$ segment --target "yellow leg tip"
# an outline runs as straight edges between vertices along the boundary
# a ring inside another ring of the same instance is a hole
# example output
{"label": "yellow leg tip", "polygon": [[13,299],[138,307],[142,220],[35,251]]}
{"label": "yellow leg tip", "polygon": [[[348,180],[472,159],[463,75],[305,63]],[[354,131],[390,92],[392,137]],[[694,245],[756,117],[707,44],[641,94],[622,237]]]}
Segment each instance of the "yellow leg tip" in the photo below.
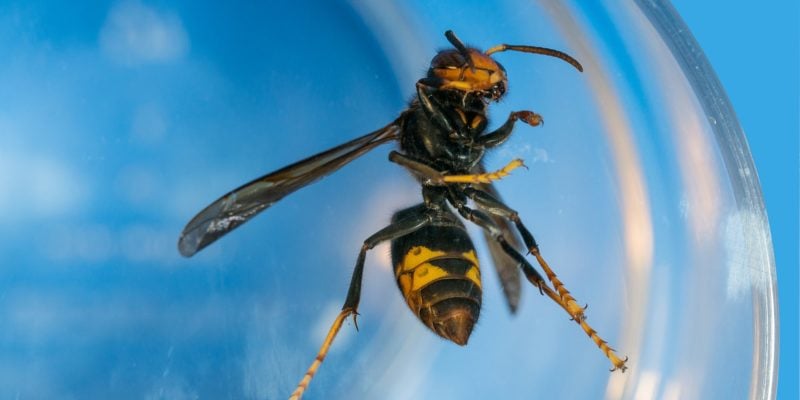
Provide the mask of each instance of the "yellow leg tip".
{"label": "yellow leg tip", "polygon": [[612,353],[609,357],[609,358],[614,366],[610,371],[613,372],[617,370],[618,370],[623,373],[628,369],[627,365],[626,364],[628,360],[628,356],[623,360],[619,358],[615,355]]}
{"label": "yellow leg tip", "polygon": [[521,159],[514,159],[505,166],[502,170],[508,172],[519,167],[525,166],[524,161]]}

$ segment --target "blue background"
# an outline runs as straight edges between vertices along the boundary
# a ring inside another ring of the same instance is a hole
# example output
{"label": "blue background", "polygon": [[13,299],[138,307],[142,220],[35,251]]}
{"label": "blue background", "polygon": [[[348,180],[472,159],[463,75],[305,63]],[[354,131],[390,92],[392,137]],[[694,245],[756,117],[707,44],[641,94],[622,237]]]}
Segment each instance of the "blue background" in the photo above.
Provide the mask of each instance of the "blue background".
{"label": "blue background", "polygon": [[800,30],[800,9],[797,1],[778,1],[758,3],[739,1],[705,1],[675,0],[674,5],[700,44],[726,90],[746,134],[757,169],[768,213],[777,268],[780,311],[780,365],[778,395],[780,399],[800,399],[798,392],[798,314],[798,181],[798,159],[800,155],[798,132],[800,128],[798,96],[800,69],[798,62]]}
{"label": "blue background", "polygon": [[[330,237],[357,230],[340,241],[353,244],[385,223],[387,209],[404,205],[392,198],[367,196],[368,182],[386,182],[378,193],[408,193],[415,202],[416,188],[379,153],[367,155],[363,163],[375,168],[350,168],[276,206],[273,211],[190,260],[179,259],[174,244],[181,225],[211,199],[247,179],[385,123],[404,106],[408,86],[389,79],[391,67],[377,44],[365,51],[362,41],[369,31],[356,16],[335,6],[295,7],[267,23],[268,4],[253,4],[221,10],[208,5],[121,1],[54,7],[47,2],[0,2],[0,49],[11,56],[0,62],[0,189],[0,215],[0,256],[4,264],[0,284],[0,322],[11,327],[0,332],[0,387],[51,398],[77,393],[88,398],[119,397],[192,398],[195,390],[215,399],[231,394],[228,388],[247,383],[239,397],[282,397],[297,377],[292,373],[257,368],[278,363],[287,370],[301,370],[318,342],[297,334],[312,320],[326,321],[341,301],[339,292],[319,288],[344,286],[348,272],[318,265],[350,265],[355,249],[336,243],[321,247]],[[752,4],[680,1],[675,4],[702,45],[728,93],[747,134],[763,187],[775,246],[781,308],[781,361],[780,398],[797,399],[797,356],[798,10],[780,6],[753,8]],[[129,25],[115,17],[118,11],[155,24],[171,41],[148,52],[136,53],[137,37],[124,37]],[[502,304],[486,302],[482,337],[506,319]],[[311,388],[321,393],[328,388],[343,390],[332,362]],[[314,20],[318,32],[337,32],[337,37],[313,37],[294,26],[300,20]],[[294,337],[305,350],[265,347],[272,337]],[[362,354],[337,353],[338,365],[366,369]],[[365,315],[395,315],[407,323],[413,318],[404,311],[367,308]],[[545,109],[552,131],[582,133],[557,126],[567,119]],[[352,192],[319,205],[318,197],[343,186]],[[363,324],[358,346],[366,346],[378,323]],[[475,341],[471,353],[492,355],[493,343]],[[470,21],[440,2],[436,11],[455,20]],[[464,363],[468,356],[447,349],[439,359]],[[564,101],[542,84],[549,102],[536,107],[555,107]],[[425,47],[411,64],[424,66],[434,49]],[[536,166],[546,178],[556,166],[545,162]],[[238,359],[240,354],[263,354],[268,359]],[[606,361],[591,353],[594,371]],[[504,343],[515,349],[513,332],[506,333]],[[566,242],[553,233],[541,233],[552,242]],[[286,303],[268,303],[269,296],[288,299]],[[252,54],[252,48],[269,48],[269,54]],[[349,328],[336,344],[347,346]],[[299,59],[294,45],[309,50]],[[594,297],[593,311],[605,309]],[[469,37],[485,37],[476,27]],[[330,62],[347,53],[347,62]],[[324,44],[335,39],[337,51]],[[379,213],[370,206],[385,202]],[[340,69],[320,71],[321,64]],[[275,387],[258,386],[274,379]],[[304,79],[323,75],[337,79]],[[130,48],[114,46],[127,40]],[[255,370],[255,379],[242,371]]]}

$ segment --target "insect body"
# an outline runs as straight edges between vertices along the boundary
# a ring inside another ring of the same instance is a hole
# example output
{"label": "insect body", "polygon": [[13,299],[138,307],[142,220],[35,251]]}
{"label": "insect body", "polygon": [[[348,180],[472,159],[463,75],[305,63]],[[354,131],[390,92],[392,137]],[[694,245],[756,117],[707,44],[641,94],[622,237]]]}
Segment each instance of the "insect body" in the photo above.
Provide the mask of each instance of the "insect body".
{"label": "insect body", "polygon": [[412,311],[422,322],[437,334],[460,345],[465,345],[480,312],[482,289],[479,266],[472,242],[459,218],[447,209],[433,209],[423,204],[395,213],[393,222],[423,218],[429,218],[429,223],[422,228],[393,240],[391,248],[392,260],[398,285]]}
{"label": "insect body", "polygon": [[[466,344],[479,315],[482,294],[481,273],[472,243],[458,215],[482,228],[511,309],[515,310],[519,297],[520,269],[530,283],[564,309],[608,357],[615,369],[626,370],[625,364],[586,322],[584,312],[541,255],[537,243],[516,212],[501,201],[491,183],[523,165],[521,160],[514,160],[498,171],[487,173],[482,166],[483,154],[509,139],[517,120],[536,127],[543,119],[533,111],[516,111],[496,130],[486,133],[488,105],[502,98],[509,86],[504,68],[490,56],[495,53],[510,50],[558,57],[582,71],[581,65],[567,54],[547,48],[501,44],[483,52],[466,46],[449,30],[445,35],[454,48],[441,51],[433,59],[427,75],[416,83],[416,97],[398,118],[383,128],[263,176],[228,193],[204,209],[187,224],[179,240],[179,251],[185,256],[191,256],[289,194],[332,172],[376,147],[391,141],[399,142],[400,151],[391,151],[389,160],[407,169],[421,183],[423,203],[395,213],[390,224],[365,240],[359,253],[342,310],[334,322],[317,356],[291,397],[300,398],[325,357],[344,320],[352,314],[355,323],[360,298],[363,269],[368,250],[385,241],[390,241],[395,274],[400,291],[414,314],[435,333],[460,345]],[[537,271],[517,249],[522,246],[535,257],[547,280]]]}

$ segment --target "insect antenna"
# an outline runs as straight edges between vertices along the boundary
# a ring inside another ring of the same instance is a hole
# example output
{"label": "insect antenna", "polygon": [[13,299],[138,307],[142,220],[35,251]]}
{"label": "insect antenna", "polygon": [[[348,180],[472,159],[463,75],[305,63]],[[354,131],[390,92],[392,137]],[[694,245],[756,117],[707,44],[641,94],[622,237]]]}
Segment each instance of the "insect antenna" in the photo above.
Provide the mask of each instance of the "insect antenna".
{"label": "insect antenna", "polygon": [[446,30],[445,35],[448,40],[459,52],[465,59],[467,64],[474,73],[475,67],[472,59],[467,48],[463,42],[456,36],[452,30]]}
{"label": "insect antenna", "polygon": [[534,46],[500,44],[488,49],[485,53],[486,55],[490,55],[494,53],[510,50],[528,53],[539,54],[545,55],[558,58],[570,64],[578,70],[583,72],[583,67],[576,59],[565,53],[557,50]]}

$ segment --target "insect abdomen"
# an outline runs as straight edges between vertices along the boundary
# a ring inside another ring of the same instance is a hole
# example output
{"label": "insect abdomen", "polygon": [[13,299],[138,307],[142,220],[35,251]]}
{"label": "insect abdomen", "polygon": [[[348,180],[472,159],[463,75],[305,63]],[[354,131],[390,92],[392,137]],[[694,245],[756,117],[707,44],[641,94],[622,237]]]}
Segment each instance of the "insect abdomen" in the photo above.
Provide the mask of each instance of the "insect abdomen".
{"label": "insect abdomen", "polygon": [[428,226],[392,242],[392,258],[398,285],[409,307],[422,322],[437,334],[460,345],[466,344],[474,325],[479,317],[482,291],[479,266],[472,243],[463,226],[449,224],[445,226]]}

